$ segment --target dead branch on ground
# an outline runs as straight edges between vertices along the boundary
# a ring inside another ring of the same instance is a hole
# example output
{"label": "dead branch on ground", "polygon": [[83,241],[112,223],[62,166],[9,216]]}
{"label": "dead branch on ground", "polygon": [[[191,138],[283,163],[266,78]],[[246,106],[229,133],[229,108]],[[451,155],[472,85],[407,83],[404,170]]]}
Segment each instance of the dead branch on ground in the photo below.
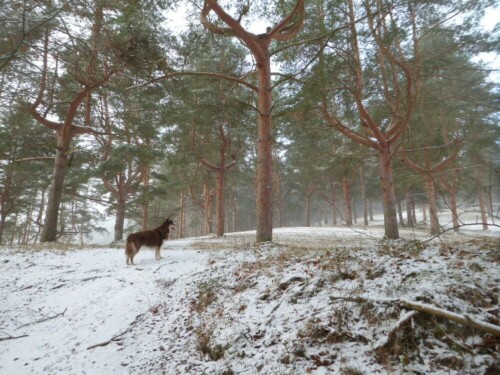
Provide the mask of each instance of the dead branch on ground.
{"label": "dead branch on ground", "polygon": [[383,299],[373,299],[359,296],[357,297],[352,297],[332,296],[331,300],[342,300],[360,303],[373,302],[371,303],[394,304],[399,304],[401,307],[417,311],[435,316],[468,326],[469,327],[483,331],[491,334],[500,337],[500,326],[485,322],[468,315],[461,315],[429,304],[408,300],[403,298]]}
{"label": "dead branch on ground", "polygon": [[55,314],[56,315],[51,316],[29,323],[24,324],[18,327],[17,329],[18,329],[35,324],[41,323],[49,320],[54,319],[60,316],[64,316],[64,315],[67,310],[67,308],[65,308],[65,309],[63,312]]}
{"label": "dead branch on ground", "polygon": [[120,341],[122,336],[127,333],[131,331],[131,330],[140,320],[146,313],[142,313],[138,315],[137,315],[133,322],[129,324],[128,328],[123,331],[120,333],[114,336],[109,340],[96,344],[87,347],[87,350],[93,349],[98,347],[102,347],[106,346],[115,341]]}

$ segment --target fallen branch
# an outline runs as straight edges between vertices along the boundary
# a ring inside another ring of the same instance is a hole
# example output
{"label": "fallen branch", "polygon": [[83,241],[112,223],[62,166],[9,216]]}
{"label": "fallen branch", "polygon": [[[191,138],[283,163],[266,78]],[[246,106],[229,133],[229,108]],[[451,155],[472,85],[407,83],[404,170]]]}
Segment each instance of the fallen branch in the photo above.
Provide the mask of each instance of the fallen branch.
{"label": "fallen branch", "polygon": [[128,332],[130,332],[133,327],[138,323],[140,318],[141,318],[147,313],[142,313],[138,315],[137,315],[133,322],[131,323],[127,329],[120,333],[114,336],[109,340],[96,344],[87,347],[87,350],[93,349],[98,347],[102,347],[106,346],[115,341],[120,341],[122,336]]}
{"label": "fallen branch", "polygon": [[485,322],[468,315],[462,315],[431,305],[409,300],[403,298],[399,299],[398,298],[386,299],[373,299],[360,296],[356,297],[331,296],[331,300],[342,300],[360,303],[365,303],[369,302],[387,304],[398,304],[402,307],[439,317],[477,329],[491,334],[500,337],[500,326]]}
{"label": "fallen branch", "polygon": [[[4,341],[9,340],[17,339],[25,337],[28,337],[28,335],[26,334],[18,336],[11,336],[10,334],[6,334],[9,336],[7,337],[2,337],[1,336],[0,341]],[[5,331],[4,333],[6,333]]]}
{"label": "fallen branch", "polygon": [[376,345],[375,350],[380,350],[380,349],[389,347],[393,345],[397,337],[399,331],[406,326],[406,324],[418,313],[415,311],[411,311],[403,314],[397,322],[390,328],[388,333],[386,337],[380,340],[378,344]]}
{"label": "fallen branch", "polygon": [[500,326],[484,322],[468,315],[462,315],[427,304],[424,304],[419,302],[402,299],[401,298],[400,302],[403,307],[409,308],[417,311],[436,316],[450,320],[494,335],[500,338]]}
{"label": "fallen branch", "polygon": [[63,312],[56,314],[52,316],[49,316],[43,319],[38,320],[34,322],[24,324],[16,328],[18,329],[31,325],[41,323],[49,320],[54,319],[60,316],[64,316],[64,315],[67,310],[67,307]]}

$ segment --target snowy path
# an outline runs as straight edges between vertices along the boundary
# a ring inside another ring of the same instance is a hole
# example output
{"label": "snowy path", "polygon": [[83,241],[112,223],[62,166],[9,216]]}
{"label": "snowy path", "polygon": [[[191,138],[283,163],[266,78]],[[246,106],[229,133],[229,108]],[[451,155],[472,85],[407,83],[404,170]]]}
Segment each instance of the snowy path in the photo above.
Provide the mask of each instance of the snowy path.
{"label": "snowy path", "polygon": [[[90,350],[86,347],[108,340],[127,329],[138,315],[146,312],[161,301],[165,301],[165,290],[162,285],[174,280],[179,281],[202,269],[207,255],[198,251],[177,248],[176,241],[171,241],[163,247],[162,259],[156,262],[153,251],[143,250],[137,255],[137,267],[127,267],[122,249],[90,249],[71,251],[9,252],[1,251],[0,256],[0,338],[28,335],[22,338],[0,341],[0,374],[23,374],[72,373],[76,368],[82,373],[102,374],[123,373],[127,364],[121,348],[115,344]],[[132,353],[141,349],[130,348]],[[181,245],[189,245],[185,240]]]}

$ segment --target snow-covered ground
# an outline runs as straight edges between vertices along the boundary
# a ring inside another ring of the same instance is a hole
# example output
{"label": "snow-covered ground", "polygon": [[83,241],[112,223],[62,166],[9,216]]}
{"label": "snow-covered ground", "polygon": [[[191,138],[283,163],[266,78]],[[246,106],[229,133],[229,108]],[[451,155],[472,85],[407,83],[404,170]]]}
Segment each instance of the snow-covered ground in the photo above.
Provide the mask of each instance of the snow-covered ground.
{"label": "snow-covered ground", "polygon": [[493,336],[440,318],[403,308],[395,299],[404,298],[430,304],[460,314],[465,314],[495,325],[499,325],[500,242],[496,231],[489,231],[485,238],[472,231],[458,235],[449,233],[426,243],[427,234],[416,231],[402,231],[403,240],[383,242],[381,229],[324,228],[276,228],[274,243],[255,246],[252,232],[230,234],[222,238],[206,237],[167,241],[164,245],[160,262],[154,259],[154,252],[142,249],[136,258],[137,266],[126,266],[123,248],[45,248],[38,246],[0,249],[0,374],[338,374],[473,374],[498,373],[499,340]]}

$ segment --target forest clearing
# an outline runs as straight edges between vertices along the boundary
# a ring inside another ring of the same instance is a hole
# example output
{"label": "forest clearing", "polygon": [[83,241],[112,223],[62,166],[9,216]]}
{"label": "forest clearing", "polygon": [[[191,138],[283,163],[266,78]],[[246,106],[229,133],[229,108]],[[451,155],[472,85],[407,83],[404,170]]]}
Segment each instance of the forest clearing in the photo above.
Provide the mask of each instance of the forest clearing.
{"label": "forest clearing", "polygon": [[[137,0],[2,0],[0,8],[0,339],[0,375],[37,374],[336,374],[340,375],[403,374],[499,374],[500,200],[499,3],[493,0]],[[138,249],[145,244],[157,248],[152,251]]]}
{"label": "forest clearing", "polygon": [[275,243],[256,245],[253,232],[232,233],[220,239],[214,236],[174,240],[164,242],[161,261],[154,260],[154,251],[141,250],[136,258],[137,266],[126,266],[123,248],[86,248],[38,245],[2,249],[0,256],[1,273],[0,344],[0,374],[36,374],[59,373],[86,374],[351,374],[498,374],[499,339],[492,334],[402,306],[398,300],[405,299],[437,307],[500,327],[498,298],[500,286],[498,232],[485,237],[472,230],[464,234],[448,233],[431,240],[423,231],[402,231],[403,239],[392,241],[382,240],[383,228],[277,228]]}

